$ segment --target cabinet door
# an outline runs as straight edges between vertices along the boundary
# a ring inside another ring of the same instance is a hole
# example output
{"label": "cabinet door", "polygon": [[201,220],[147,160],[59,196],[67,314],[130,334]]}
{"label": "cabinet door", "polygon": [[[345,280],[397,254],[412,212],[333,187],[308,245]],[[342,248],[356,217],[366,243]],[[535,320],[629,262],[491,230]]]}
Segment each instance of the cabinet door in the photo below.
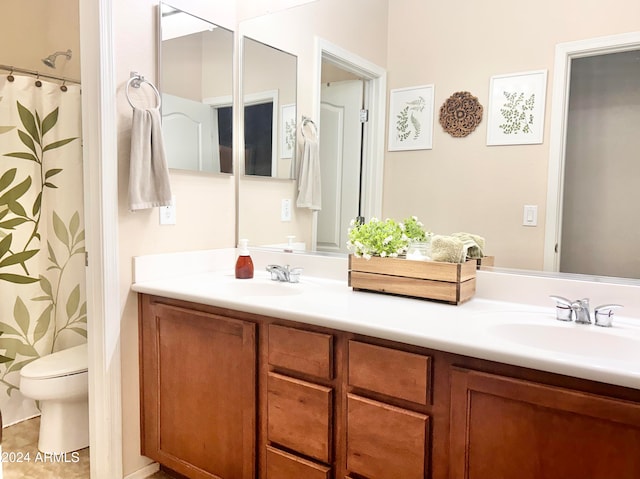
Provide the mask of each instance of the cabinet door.
{"label": "cabinet door", "polygon": [[190,478],[249,479],[255,477],[256,357],[255,327],[253,323],[153,302],[143,305],[141,329],[141,359],[143,454]]}
{"label": "cabinet door", "polygon": [[541,479],[638,479],[640,472],[640,404],[633,403],[546,385],[468,370],[453,369],[451,379],[450,479]]}
{"label": "cabinet door", "polygon": [[428,463],[428,435],[429,419],[426,415],[349,394],[347,400],[347,469],[352,473],[364,476],[370,479],[425,479]]}

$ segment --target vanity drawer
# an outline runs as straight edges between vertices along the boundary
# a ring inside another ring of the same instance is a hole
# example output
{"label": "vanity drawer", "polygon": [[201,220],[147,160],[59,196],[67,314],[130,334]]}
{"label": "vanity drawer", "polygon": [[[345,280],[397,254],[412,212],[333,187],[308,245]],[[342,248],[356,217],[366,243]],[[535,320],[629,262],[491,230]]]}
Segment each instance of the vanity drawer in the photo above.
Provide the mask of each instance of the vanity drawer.
{"label": "vanity drawer", "polygon": [[271,365],[325,379],[333,379],[333,336],[325,334],[272,324],[269,327],[268,352],[268,360]]}
{"label": "vanity drawer", "polygon": [[323,465],[318,464],[289,453],[267,445],[266,464],[266,479],[291,479],[295,478],[314,479],[330,479],[331,468]]}
{"label": "vanity drawer", "polygon": [[369,344],[351,340],[349,341],[348,382],[351,386],[426,405],[429,397],[429,384],[431,361],[430,357],[422,355]]}
{"label": "vanity drawer", "polygon": [[332,411],[333,401],[331,388],[317,385],[271,372],[268,376],[267,395],[267,437],[269,441],[326,463],[330,463],[332,428]]}
{"label": "vanity drawer", "polygon": [[429,416],[349,394],[347,398],[347,468],[350,472],[372,479],[400,478],[405,479],[423,479],[427,470],[428,458],[428,439]]}

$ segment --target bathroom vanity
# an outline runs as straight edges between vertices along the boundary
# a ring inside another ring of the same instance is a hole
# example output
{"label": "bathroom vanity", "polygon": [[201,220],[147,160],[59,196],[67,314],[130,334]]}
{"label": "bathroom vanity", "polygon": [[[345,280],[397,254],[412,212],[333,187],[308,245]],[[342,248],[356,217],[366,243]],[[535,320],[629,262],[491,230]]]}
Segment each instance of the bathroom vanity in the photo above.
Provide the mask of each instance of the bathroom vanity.
{"label": "bathroom vanity", "polygon": [[[226,273],[208,273],[134,284],[139,293],[140,331],[142,453],[188,478],[349,479],[577,478],[630,479],[640,477],[640,370],[638,350],[625,362],[624,350],[620,357],[585,359],[574,352],[546,351],[490,338],[489,329],[500,330],[500,324],[536,324],[549,320],[554,329],[553,308],[530,307],[475,298],[461,307],[349,290],[344,282],[306,278],[298,285],[274,283],[260,277],[249,282],[232,281]],[[640,342],[640,331],[632,324],[623,339]],[[561,338],[566,324],[550,333]]]}

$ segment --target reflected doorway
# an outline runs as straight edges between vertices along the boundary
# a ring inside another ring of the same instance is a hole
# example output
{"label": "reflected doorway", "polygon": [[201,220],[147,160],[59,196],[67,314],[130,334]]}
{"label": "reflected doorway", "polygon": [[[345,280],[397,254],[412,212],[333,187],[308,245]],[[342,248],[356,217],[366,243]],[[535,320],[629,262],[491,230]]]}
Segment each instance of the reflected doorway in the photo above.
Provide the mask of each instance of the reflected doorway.
{"label": "reflected doorway", "polygon": [[640,200],[640,190],[637,185],[640,178],[640,137],[637,131],[640,120],[640,50],[623,52],[572,59],[567,124],[561,239],[559,246],[561,272],[632,278],[640,278],[640,256],[637,252],[637,246],[640,242],[640,216],[637,211]]}
{"label": "reflected doorway", "polygon": [[637,154],[640,142],[634,128],[640,120],[640,32],[557,44],[554,74],[544,258],[544,270],[640,279],[640,258],[635,251],[640,237],[640,223],[637,213],[624,208],[637,204],[638,198],[633,180],[640,176]]}
{"label": "reflected doorway", "polygon": [[322,210],[314,212],[311,243],[313,251],[335,252],[348,253],[346,245],[350,221],[358,216],[368,218],[381,216],[382,198],[386,102],[386,70],[354,54],[321,39],[317,39],[317,81],[314,92],[316,108],[313,117],[318,120],[322,199]]}
{"label": "reflected doorway", "polygon": [[364,125],[359,114],[364,107],[364,80],[356,79],[328,82],[323,82],[321,90],[321,106],[320,127],[322,132],[319,145],[322,193],[322,209],[318,212],[317,231],[317,250],[322,251],[347,253],[348,230],[351,220],[361,215],[360,207],[361,187],[361,166],[363,162],[362,140]]}

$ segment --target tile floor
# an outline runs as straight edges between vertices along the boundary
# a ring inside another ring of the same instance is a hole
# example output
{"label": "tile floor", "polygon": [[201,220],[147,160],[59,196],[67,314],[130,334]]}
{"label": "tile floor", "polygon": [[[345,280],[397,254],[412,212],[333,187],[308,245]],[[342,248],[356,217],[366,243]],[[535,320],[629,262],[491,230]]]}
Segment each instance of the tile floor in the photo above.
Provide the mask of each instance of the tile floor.
{"label": "tile floor", "polygon": [[148,479],[174,479],[173,476],[171,476],[167,474],[162,471],[159,471],[155,473],[147,478]]}
{"label": "tile floor", "polygon": [[[41,418],[37,417],[8,427],[3,429],[2,440],[2,453],[3,479],[89,479],[90,473],[89,448],[73,453],[66,454],[66,462],[61,461],[62,457],[54,458],[45,456],[37,450],[37,441],[40,422]],[[173,477],[159,470],[147,479],[173,479]]]}
{"label": "tile floor", "polygon": [[2,446],[2,462],[4,479],[24,479],[28,478],[38,479],[42,478],[53,479],[89,479],[89,448],[62,456],[53,457],[44,455],[37,450],[37,441],[40,422],[41,418],[37,417],[8,427],[3,429]]}

